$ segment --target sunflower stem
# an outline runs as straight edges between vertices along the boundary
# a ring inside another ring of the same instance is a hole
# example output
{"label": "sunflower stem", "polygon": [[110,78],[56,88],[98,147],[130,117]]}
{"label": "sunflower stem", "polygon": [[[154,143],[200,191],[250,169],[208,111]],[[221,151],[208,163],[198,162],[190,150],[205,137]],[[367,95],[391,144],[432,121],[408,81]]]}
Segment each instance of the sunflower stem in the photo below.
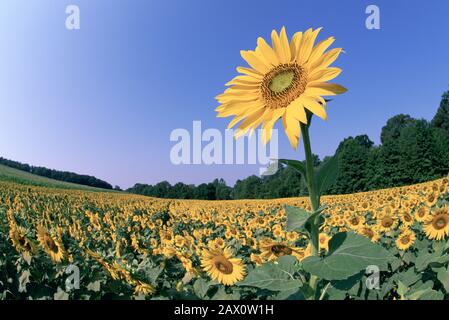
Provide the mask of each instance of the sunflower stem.
{"label": "sunflower stem", "polygon": [[[301,123],[301,130],[303,138],[304,147],[306,159],[306,164],[307,186],[312,209],[313,212],[315,212],[319,209],[320,201],[320,196],[316,189],[316,183],[314,171],[313,159],[313,155],[311,149],[310,137],[309,132],[310,120],[308,125]],[[310,236],[311,251],[311,255],[318,256],[319,252],[319,223],[317,218],[314,222],[312,220]],[[316,276],[312,275],[310,279],[309,284],[314,293],[315,299],[317,295],[317,285],[319,280]]]}

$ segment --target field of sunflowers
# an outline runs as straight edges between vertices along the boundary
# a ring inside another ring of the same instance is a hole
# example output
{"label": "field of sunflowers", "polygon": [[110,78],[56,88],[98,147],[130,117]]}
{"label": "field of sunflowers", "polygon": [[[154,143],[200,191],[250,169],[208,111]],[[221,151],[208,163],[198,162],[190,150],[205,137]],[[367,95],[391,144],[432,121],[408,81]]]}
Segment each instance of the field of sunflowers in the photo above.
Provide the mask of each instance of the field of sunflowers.
{"label": "field of sunflowers", "polygon": [[[158,199],[126,194],[49,188],[0,181],[0,299],[304,299],[298,290],[303,280],[295,270],[300,270],[303,259],[310,255],[310,246],[307,239],[301,232],[287,230],[287,212],[292,206],[310,210],[309,198],[296,198],[272,200],[200,201]],[[446,178],[421,184],[357,194],[321,197],[325,206],[324,221],[319,237],[322,254],[329,250],[329,238],[340,231],[361,235],[385,248],[392,256],[386,269],[382,269],[377,280],[367,272],[363,271],[349,278],[328,282],[320,299],[449,299],[449,180]],[[268,271],[274,264],[286,271],[276,277],[264,277],[264,272],[253,271]]]}

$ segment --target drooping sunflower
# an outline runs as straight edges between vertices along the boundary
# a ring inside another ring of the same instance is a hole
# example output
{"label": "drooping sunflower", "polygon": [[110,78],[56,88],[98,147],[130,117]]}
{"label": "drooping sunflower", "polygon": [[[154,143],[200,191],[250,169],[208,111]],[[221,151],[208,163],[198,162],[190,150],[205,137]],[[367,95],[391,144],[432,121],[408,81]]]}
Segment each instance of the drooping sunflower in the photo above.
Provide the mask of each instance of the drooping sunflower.
{"label": "drooping sunflower", "polygon": [[396,241],[396,245],[399,250],[406,250],[412,246],[416,238],[415,234],[412,230],[408,229],[403,230],[405,231],[400,232],[400,233]]}
{"label": "drooping sunflower", "polygon": [[440,208],[436,210],[430,215],[427,218],[424,224],[424,231],[429,239],[434,239],[438,241],[443,239],[449,235],[449,207],[443,207],[445,208]]}
{"label": "drooping sunflower", "polygon": [[245,267],[241,260],[233,257],[229,246],[221,250],[216,248],[208,250],[203,248],[201,259],[201,265],[203,269],[212,279],[217,281],[225,285],[230,286],[243,279],[246,273],[245,271]]}
{"label": "drooping sunflower", "polygon": [[280,242],[274,241],[270,239],[262,239],[259,244],[259,247],[261,252],[260,257],[266,261],[276,261],[279,257],[284,256],[292,255],[299,261],[304,258],[304,252],[302,249],[291,246],[284,242]]}
{"label": "drooping sunflower", "polygon": [[46,228],[42,226],[37,226],[37,237],[39,244],[43,250],[47,253],[54,262],[60,262],[64,259],[65,255],[64,245],[63,247],[62,241],[59,236],[51,234]]}
{"label": "drooping sunflower", "polygon": [[34,250],[34,248],[31,242],[27,237],[27,230],[24,228],[13,224],[11,228],[10,227],[9,236],[11,241],[14,247],[19,253],[26,252],[32,253]]}
{"label": "drooping sunflower", "polygon": [[215,98],[221,104],[216,110],[219,117],[235,116],[227,128],[231,128],[241,121],[236,132],[236,137],[242,136],[248,132],[252,133],[260,124],[263,131],[262,139],[266,143],[271,139],[272,129],[276,121],[282,117],[283,126],[292,147],[296,150],[300,134],[300,123],[307,124],[309,120],[307,114],[309,112],[323,119],[327,118],[325,107],[326,102],[323,96],[332,96],[346,92],[345,88],[339,85],[327,82],[338,76],[343,71],[339,68],[329,66],[338,58],[343,48],[337,48],[326,51],[336,39],[330,37],[314,45],[321,28],[315,30],[311,28],[304,32],[296,32],[289,42],[284,26],[278,34],[274,29],[271,34],[272,45],[271,46],[260,36],[257,41],[257,46],[255,50],[241,51],[241,55],[251,68],[240,67],[236,68],[240,74],[226,84],[229,88]]}

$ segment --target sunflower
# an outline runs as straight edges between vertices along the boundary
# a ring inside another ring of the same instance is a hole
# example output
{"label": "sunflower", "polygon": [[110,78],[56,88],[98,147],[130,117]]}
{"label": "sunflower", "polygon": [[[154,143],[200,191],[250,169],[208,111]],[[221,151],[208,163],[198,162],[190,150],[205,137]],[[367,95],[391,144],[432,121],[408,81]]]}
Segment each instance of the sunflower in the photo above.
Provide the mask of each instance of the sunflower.
{"label": "sunflower", "polygon": [[284,242],[277,242],[270,239],[262,239],[259,244],[260,250],[261,252],[260,257],[268,261],[276,261],[279,257],[284,256],[291,255],[297,258],[298,262],[304,258],[304,253],[301,249],[291,246]]}
{"label": "sunflower", "polygon": [[408,229],[404,229],[406,230],[401,231],[396,241],[396,245],[399,250],[406,250],[412,246],[416,238],[416,236],[414,232]]}
{"label": "sunflower", "polygon": [[212,249],[210,250],[204,249],[202,253],[201,260],[201,265],[203,268],[212,279],[217,281],[225,285],[232,285],[239,281],[243,279],[245,275],[245,267],[241,260],[237,258],[233,258],[229,246],[221,250],[217,249]]}
{"label": "sunflower", "polygon": [[137,295],[145,295],[145,296],[154,294],[155,292],[155,288],[151,285],[138,280],[136,285],[135,288],[134,293]]}
{"label": "sunflower", "polygon": [[364,225],[357,229],[356,232],[368,238],[373,242],[378,242],[380,238],[380,237],[377,231],[371,227],[367,225]]}
{"label": "sunflower", "polygon": [[346,224],[352,229],[356,229],[365,224],[365,219],[363,216],[356,214],[352,214],[347,218],[346,219]]}
{"label": "sunflower", "polygon": [[259,37],[255,51],[241,51],[242,58],[249,64],[250,68],[242,67],[237,68],[239,75],[226,84],[229,88],[215,98],[221,104],[216,110],[219,117],[235,116],[227,128],[231,128],[241,121],[235,136],[240,137],[248,132],[252,133],[258,126],[262,126],[264,144],[270,140],[273,127],[278,118],[282,118],[284,129],[292,147],[296,150],[300,134],[300,124],[308,124],[309,120],[308,114],[314,114],[323,119],[328,118],[325,110],[326,102],[322,96],[332,96],[346,92],[346,89],[339,85],[326,82],[338,76],[342,70],[335,67],[329,67],[338,57],[343,49],[337,48],[325,52],[335,40],[332,36],[313,46],[321,28],[315,30],[311,28],[304,32],[296,32],[289,42],[284,26],[278,34],[274,29],[271,34],[272,47],[263,38]]}
{"label": "sunflower", "polygon": [[377,227],[378,227],[380,231],[387,232],[391,231],[391,230],[395,229],[398,223],[398,220],[395,216],[387,214],[386,215],[382,215],[382,216],[378,218],[377,223]]}
{"label": "sunflower", "polygon": [[37,238],[39,243],[42,248],[50,257],[54,262],[60,262],[64,259],[65,251],[63,246],[62,241],[59,236],[55,236],[48,232],[45,227],[39,226],[37,229]]}
{"label": "sunflower", "polygon": [[415,217],[416,221],[421,222],[422,222],[426,221],[430,213],[430,209],[426,206],[422,206],[416,210],[415,213]]}
{"label": "sunflower", "polygon": [[325,249],[323,250],[328,251],[329,248],[328,243],[329,245],[330,236],[325,233],[320,233],[319,236],[319,245],[320,249]]}
{"label": "sunflower", "polygon": [[447,236],[449,235],[449,207],[446,207],[435,210],[432,214],[428,216],[424,225],[424,229],[426,236],[430,239],[442,240]]}
{"label": "sunflower", "polygon": [[30,253],[34,251],[33,245],[27,237],[27,230],[22,227],[18,226],[14,224],[10,229],[9,234],[10,239],[14,247],[19,253],[26,252],[30,252]]}
{"label": "sunflower", "polygon": [[413,215],[406,211],[402,211],[399,216],[400,216],[400,219],[404,226],[409,226],[413,224],[415,219],[414,219]]}

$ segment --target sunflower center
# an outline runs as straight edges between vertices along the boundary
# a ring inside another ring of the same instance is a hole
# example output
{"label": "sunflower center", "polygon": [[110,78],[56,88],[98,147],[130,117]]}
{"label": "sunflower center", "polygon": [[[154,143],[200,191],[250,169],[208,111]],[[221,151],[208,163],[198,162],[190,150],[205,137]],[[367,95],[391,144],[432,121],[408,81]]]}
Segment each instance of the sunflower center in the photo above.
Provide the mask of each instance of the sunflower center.
{"label": "sunflower center", "polygon": [[291,255],[292,251],[291,248],[288,247],[283,245],[273,245],[271,248],[272,253],[279,257],[280,256]]}
{"label": "sunflower center", "polygon": [[233,264],[230,262],[225,258],[221,256],[215,258],[214,266],[222,273],[227,274],[231,274],[233,271]]}
{"label": "sunflower center", "polygon": [[449,222],[449,217],[444,215],[436,216],[432,223],[435,229],[440,230],[445,228]]}
{"label": "sunflower center", "polygon": [[388,217],[386,219],[385,217],[382,221],[382,226],[387,227],[387,228],[392,226],[394,222],[394,220],[392,218]]}
{"label": "sunflower center", "polygon": [[355,217],[351,219],[351,223],[354,225],[357,225],[359,223],[359,219]]}
{"label": "sunflower center", "polygon": [[365,235],[366,236],[371,239],[372,237],[373,239],[374,233],[371,229],[367,228],[366,227],[363,231]]}
{"label": "sunflower center", "polygon": [[408,236],[403,236],[401,239],[401,243],[404,244],[404,245],[409,243],[410,241],[410,237]]}
{"label": "sunflower center", "polygon": [[267,107],[274,109],[287,107],[294,100],[304,93],[307,85],[307,75],[305,69],[295,63],[289,63],[287,64],[282,64],[275,67],[265,75],[261,85],[261,92]]}
{"label": "sunflower center", "polygon": [[283,71],[276,75],[274,77],[269,84],[269,88],[272,92],[276,93],[280,93],[284,91],[290,87],[292,85],[295,74],[294,72],[290,70],[285,70],[287,71]]}
{"label": "sunflower center", "polygon": [[408,214],[406,214],[402,217],[404,217],[404,221],[408,222],[412,221],[412,219],[410,215]]}
{"label": "sunflower center", "polygon": [[52,251],[56,253],[59,251],[57,246],[55,242],[50,237],[46,237],[45,242],[48,248]]}

